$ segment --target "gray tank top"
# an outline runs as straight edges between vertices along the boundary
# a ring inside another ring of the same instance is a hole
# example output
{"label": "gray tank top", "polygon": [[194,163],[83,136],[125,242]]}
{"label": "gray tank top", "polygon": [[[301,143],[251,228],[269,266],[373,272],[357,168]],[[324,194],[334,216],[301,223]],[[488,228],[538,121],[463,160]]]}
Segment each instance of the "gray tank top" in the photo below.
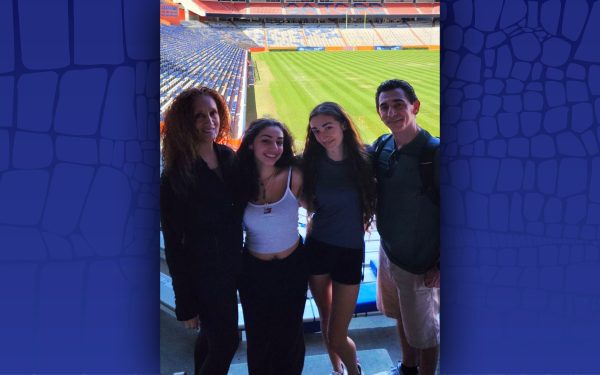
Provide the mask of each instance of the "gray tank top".
{"label": "gray tank top", "polygon": [[364,232],[362,220],[362,212],[358,187],[356,183],[356,177],[351,173],[350,165],[347,160],[339,161],[334,161],[325,156],[319,161],[315,192],[316,197],[315,204],[315,211],[310,236],[321,242],[336,246],[355,249],[364,249]]}

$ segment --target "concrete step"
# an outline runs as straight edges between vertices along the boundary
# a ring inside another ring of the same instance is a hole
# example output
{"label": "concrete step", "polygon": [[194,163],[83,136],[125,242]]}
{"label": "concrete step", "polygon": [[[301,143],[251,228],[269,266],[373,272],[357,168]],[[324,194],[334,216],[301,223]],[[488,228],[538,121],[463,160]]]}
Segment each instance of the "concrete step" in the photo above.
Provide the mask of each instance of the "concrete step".
{"label": "concrete step", "polygon": [[[357,354],[363,369],[364,375],[370,375],[376,373],[385,373],[393,364],[393,363],[386,349],[372,349],[370,350],[359,350]],[[304,366],[303,375],[328,375],[332,370],[330,361],[327,354],[311,355],[306,357]],[[229,375],[248,375],[246,363],[241,363],[230,366]]]}

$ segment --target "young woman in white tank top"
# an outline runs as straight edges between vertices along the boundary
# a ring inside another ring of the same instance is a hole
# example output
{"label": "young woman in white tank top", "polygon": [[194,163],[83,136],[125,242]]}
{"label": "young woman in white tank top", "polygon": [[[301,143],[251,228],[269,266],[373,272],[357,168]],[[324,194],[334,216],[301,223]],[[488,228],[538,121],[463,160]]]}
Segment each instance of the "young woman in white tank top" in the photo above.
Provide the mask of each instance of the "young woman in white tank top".
{"label": "young woman in white tank top", "polygon": [[238,153],[242,176],[242,190],[247,202],[244,214],[245,242],[241,280],[239,288],[247,337],[247,352],[249,375],[289,374],[300,375],[303,369],[305,349],[302,320],[305,305],[308,280],[308,273],[303,248],[303,242],[298,232],[298,218],[299,198],[302,182],[302,175],[296,167],[291,135],[284,125],[274,119],[259,119],[250,124],[244,135]]}

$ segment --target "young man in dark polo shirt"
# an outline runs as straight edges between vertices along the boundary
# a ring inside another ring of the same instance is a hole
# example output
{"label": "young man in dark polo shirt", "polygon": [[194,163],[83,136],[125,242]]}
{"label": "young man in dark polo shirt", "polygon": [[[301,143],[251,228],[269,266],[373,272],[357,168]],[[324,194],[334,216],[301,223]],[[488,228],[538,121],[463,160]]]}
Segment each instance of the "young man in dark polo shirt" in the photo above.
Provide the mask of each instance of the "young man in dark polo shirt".
{"label": "young man in dark polo shirt", "polygon": [[378,186],[377,227],[381,237],[380,262],[378,274],[377,303],[379,310],[389,317],[396,319],[403,355],[402,364],[391,370],[391,374],[415,375],[433,375],[436,369],[439,349],[439,187],[438,159],[439,140],[418,126],[416,117],[420,108],[420,103],[411,85],[405,81],[393,79],[382,83],[377,89],[376,104],[379,117],[391,131],[392,135],[383,135],[373,145]]}

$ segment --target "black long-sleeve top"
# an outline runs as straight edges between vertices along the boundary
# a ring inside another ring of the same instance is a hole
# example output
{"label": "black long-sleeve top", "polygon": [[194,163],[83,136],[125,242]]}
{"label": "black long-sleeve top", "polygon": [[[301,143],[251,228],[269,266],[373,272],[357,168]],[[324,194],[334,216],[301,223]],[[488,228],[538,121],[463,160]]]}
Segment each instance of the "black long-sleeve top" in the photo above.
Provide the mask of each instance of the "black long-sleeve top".
{"label": "black long-sleeve top", "polygon": [[186,196],[175,193],[168,177],[164,172],[161,177],[161,224],[165,241],[165,254],[175,293],[176,315],[178,320],[188,320],[199,314],[201,297],[206,290],[218,291],[219,287],[236,279],[241,267],[242,233],[242,221],[243,207],[238,193],[239,177],[237,160],[233,151],[226,146],[214,144],[222,177],[210,169],[202,159],[198,160],[195,166],[196,183],[188,188]]}

